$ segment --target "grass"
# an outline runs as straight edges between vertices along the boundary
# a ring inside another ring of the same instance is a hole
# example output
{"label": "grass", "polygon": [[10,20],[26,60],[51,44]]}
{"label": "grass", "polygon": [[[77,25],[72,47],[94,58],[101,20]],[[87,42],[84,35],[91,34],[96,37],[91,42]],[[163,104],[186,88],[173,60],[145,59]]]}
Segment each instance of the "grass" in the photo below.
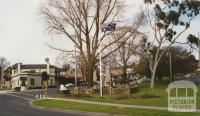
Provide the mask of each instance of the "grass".
{"label": "grass", "polygon": [[[156,84],[153,94],[151,89],[149,89],[149,84],[143,84],[139,86],[140,91],[132,95],[122,95],[124,94],[118,95],[111,95],[113,96],[107,95],[109,94],[104,95],[104,98],[100,98],[98,93],[96,94],[84,96],[79,96],[69,95],[65,96],[61,95],[56,95],[52,97],[57,97],[77,99],[81,99],[90,101],[105,102],[113,103],[124,104],[135,105],[139,105],[156,106],[167,107],[168,103],[167,101],[168,101],[167,95],[166,91],[168,83],[166,82],[163,82]],[[160,96],[157,98],[136,99],[135,97],[140,97],[143,96]],[[200,104],[198,101],[200,101],[200,92],[197,94],[197,108],[200,109]],[[200,85],[197,85],[198,89],[200,90]]]}
{"label": "grass", "polygon": [[50,108],[57,108],[65,110],[74,110],[79,111],[94,112],[98,112],[114,114],[128,115],[133,116],[167,116],[199,116],[200,114],[198,113],[179,113],[163,111],[149,110],[138,109],[126,108],[122,108],[107,106],[96,105],[88,104],[79,103],[69,102],[57,100],[36,100],[38,101],[34,101],[33,104],[39,106]]}

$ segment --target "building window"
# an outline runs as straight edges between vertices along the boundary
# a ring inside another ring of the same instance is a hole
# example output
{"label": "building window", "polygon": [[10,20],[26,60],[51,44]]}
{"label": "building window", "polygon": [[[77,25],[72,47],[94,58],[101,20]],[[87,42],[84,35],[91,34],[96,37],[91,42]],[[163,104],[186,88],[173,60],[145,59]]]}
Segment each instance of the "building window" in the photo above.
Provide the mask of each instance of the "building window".
{"label": "building window", "polygon": [[53,84],[53,80],[52,78],[50,82],[51,84],[52,86]]}
{"label": "building window", "polygon": [[30,70],[30,73],[36,73],[36,70]]}
{"label": "building window", "polygon": [[31,86],[35,86],[33,85],[35,84],[34,79],[30,79],[30,82]]}

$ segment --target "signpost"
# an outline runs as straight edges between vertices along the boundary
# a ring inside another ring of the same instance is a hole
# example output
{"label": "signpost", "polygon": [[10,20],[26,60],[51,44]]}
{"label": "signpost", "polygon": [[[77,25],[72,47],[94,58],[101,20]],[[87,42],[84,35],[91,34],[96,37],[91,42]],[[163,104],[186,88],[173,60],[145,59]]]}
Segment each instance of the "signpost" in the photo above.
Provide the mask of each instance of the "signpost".
{"label": "signpost", "polygon": [[47,99],[48,93],[47,92],[48,88],[48,84],[49,76],[47,73],[48,72],[43,72],[42,75],[42,80],[44,83],[45,88],[44,86],[45,92],[45,96]]}

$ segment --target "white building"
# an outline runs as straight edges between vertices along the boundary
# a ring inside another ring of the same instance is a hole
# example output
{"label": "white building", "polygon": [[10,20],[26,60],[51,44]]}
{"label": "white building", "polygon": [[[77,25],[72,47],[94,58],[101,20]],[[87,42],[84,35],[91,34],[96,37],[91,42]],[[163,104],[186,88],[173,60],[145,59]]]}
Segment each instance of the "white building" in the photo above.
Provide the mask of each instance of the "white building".
{"label": "white building", "polygon": [[18,63],[8,68],[11,68],[11,85],[12,89],[15,89],[17,87],[21,87],[21,90],[23,90],[35,88],[42,88],[43,86],[43,82],[41,76],[42,72],[49,72],[49,78],[48,85],[52,87],[56,86],[56,81],[55,77],[57,76],[56,73],[56,71],[57,67],[53,66],[52,65],[48,66],[45,64],[26,64]]}

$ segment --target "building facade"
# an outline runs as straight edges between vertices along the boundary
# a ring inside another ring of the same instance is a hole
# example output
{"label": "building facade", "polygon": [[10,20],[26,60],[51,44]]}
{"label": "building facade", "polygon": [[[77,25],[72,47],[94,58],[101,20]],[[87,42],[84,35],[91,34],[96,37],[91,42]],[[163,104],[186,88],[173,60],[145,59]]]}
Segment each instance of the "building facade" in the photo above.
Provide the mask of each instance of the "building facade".
{"label": "building facade", "polygon": [[48,86],[54,87],[55,85],[56,87],[56,78],[57,74],[56,73],[57,67],[53,66],[54,65],[44,64],[26,64],[18,63],[14,65],[10,67],[9,67],[11,71],[11,88],[14,89],[18,87],[20,87],[22,91],[23,90],[37,88],[42,88],[43,86],[43,81],[41,76],[42,72],[48,72],[49,74]]}

